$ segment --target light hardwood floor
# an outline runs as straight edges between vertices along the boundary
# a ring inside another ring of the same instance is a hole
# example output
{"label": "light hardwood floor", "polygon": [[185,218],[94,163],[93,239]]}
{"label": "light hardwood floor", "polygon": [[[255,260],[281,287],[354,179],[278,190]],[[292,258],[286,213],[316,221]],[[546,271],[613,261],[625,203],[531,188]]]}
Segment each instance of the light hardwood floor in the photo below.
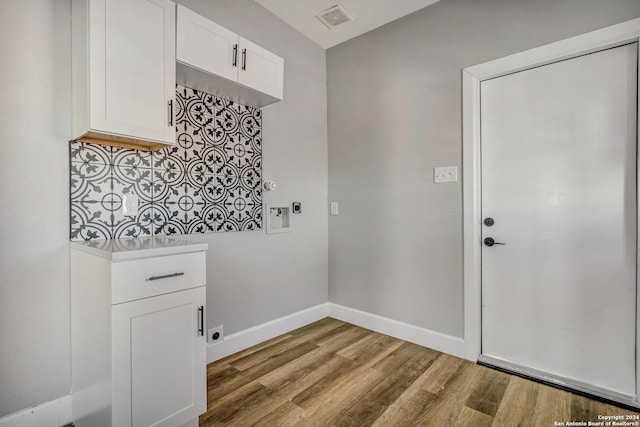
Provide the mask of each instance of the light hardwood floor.
{"label": "light hardwood floor", "polygon": [[330,318],[326,318],[208,365],[208,411],[200,417],[200,426],[450,426],[556,426],[569,421],[598,422],[598,415],[638,415],[638,413],[606,404],[478,365],[458,358]]}

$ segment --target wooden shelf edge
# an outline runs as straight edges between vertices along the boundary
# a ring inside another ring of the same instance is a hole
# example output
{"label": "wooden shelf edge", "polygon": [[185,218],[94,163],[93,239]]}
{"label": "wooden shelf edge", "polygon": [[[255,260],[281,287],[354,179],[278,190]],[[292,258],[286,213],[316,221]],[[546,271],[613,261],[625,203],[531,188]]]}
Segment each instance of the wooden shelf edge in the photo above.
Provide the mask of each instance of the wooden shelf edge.
{"label": "wooden shelf edge", "polygon": [[172,146],[172,144],[161,144],[154,142],[105,134],[98,134],[94,132],[89,132],[84,135],[74,140],[89,143],[116,147],[150,152],[158,150],[162,148]]}

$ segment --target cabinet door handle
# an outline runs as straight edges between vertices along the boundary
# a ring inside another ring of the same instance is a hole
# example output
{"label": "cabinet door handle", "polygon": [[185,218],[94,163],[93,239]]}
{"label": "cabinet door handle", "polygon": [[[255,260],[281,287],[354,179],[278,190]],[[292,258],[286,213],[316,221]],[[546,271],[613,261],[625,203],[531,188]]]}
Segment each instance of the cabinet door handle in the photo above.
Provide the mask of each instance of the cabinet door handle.
{"label": "cabinet door handle", "polygon": [[233,61],[232,65],[233,67],[237,67],[238,51],[238,44],[234,44],[233,49]]}
{"label": "cabinet door handle", "polygon": [[199,327],[198,332],[200,336],[204,336],[204,306],[200,306],[198,309],[199,313]]}
{"label": "cabinet door handle", "polygon": [[174,273],[160,276],[153,276],[148,278],[147,280],[150,281],[158,280],[163,279],[175,277],[182,276],[186,273],[183,272],[178,272]]}
{"label": "cabinet door handle", "polygon": [[173,100],[169,100],[168,103],[168,126],[173,126]]}
{"label": "cabinet door handle", "polygon": [[243,71],[246,70],[246,48],[242,50],[242,58],[243,62],[242,65],[242,69]]}

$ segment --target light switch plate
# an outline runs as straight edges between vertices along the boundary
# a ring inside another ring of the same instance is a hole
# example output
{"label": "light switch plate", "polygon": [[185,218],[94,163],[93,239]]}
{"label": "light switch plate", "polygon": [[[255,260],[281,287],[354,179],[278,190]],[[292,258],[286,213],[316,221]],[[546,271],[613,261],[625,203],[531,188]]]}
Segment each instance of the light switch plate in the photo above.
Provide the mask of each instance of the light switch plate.
{"label": "light switch plate", "polygon": [[456,182],[458,181],[457,176],[457,166],[448,166],[446,167],[438,167],[434,168],[434,182],[439,183]]}
{"label": "light switch plate", "polygon": [[339,214],[339,211],[338,202],[331,202],[330,207],[330,214],[334,216],[335,216]]}

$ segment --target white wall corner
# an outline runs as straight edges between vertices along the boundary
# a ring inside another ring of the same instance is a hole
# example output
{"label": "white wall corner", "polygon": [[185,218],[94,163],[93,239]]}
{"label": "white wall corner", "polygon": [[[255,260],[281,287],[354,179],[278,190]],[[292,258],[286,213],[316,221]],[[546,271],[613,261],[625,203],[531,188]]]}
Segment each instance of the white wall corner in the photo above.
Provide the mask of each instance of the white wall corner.
{"label": "white wall corner", "polygon": [[465,358],[465,352],[464,339],[441,333],[377,315],[332,303],[329,303],[329,316],[358,326],[426,347],[458,357]]}
{"label": "white wall corner", "polygon": [[329,303],[324,303],[256,326],[251,328],[225,336],[222,342],[214,344],[209,344],[207,348],[207,364],[217,360],[296,329],[322,319],[329,316]]}
{"label": "white wall corner", "polygon": [[44,426],[59,427],[72,422],[71,395],[67,395],[58,399],[30,408],[0,418],[0,427],[40,427]]}

